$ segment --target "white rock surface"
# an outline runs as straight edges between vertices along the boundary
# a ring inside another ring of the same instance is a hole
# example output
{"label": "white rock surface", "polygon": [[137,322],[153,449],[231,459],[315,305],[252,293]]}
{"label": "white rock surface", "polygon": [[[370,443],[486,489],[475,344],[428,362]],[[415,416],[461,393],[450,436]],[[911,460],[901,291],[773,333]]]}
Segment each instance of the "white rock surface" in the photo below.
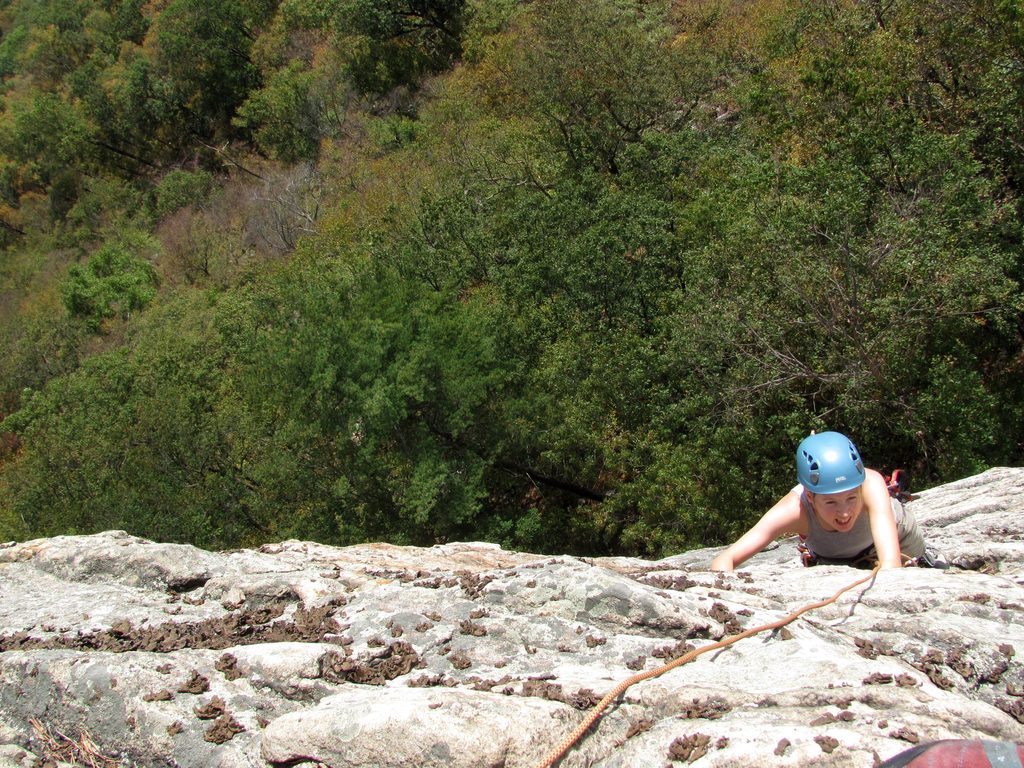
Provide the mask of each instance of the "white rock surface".
{"label": "white rock surface", "polygon": [[[485,543],[458,543],[423,549],[378,544],[341,548],[291,541],[238,552],[210,553],[188,546],[155,543],[116,532],[0,545],[0,768],[23,768],[45,758],[69,760],[74,754],[48,751],[38,727],[131,765],[160,766],[505,766],[535,766],[585,717],[587,709],[619,681],[728,634],[778,619],[805,604],[826,598],[865,573],[837,566],[802,568],[792,542],[782,542],[731,575],[706,571],[715,550],[693,551],[655,562],[624,558],[579,559],[509,552]],[[629,689],[562,761],[561,766],[796,766],[801,765],[872,766],[920,741],[944,738],[1024,739],[1024,470],[1003,468],[924,492],[912,504],[930,543],[947,553],[955,568],[891,570],[778,632],[752,637]]]}

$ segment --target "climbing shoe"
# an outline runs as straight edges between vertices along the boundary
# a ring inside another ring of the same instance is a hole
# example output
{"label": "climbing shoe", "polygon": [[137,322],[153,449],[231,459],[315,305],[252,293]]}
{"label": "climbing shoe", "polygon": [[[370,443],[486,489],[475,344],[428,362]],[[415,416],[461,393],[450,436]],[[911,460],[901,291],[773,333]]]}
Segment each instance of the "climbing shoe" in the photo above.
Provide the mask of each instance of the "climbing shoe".
{"label": "climbing shoe", "polygon": [[945,556],[938,550],[931,547],[925,547],[924,553],[918,560],[918,566],[939,569],[948,569],[950,564]]}

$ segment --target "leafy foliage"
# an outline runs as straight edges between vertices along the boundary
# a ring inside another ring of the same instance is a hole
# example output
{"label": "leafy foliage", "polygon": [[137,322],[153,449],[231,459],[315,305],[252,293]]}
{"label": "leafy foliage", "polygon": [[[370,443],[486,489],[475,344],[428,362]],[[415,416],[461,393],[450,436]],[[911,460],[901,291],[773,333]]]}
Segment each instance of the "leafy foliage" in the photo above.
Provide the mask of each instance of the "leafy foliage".
{"label": "leafy foliage", "polygon": [[161,218],[186,206],[202,203],[209,196],[213,183],[212,175],[204,171],[193,172],[174,170],[165,175],[155,187],[155,215]]}
{"label": "leafy foliage", "polygon": [[157,279],[152,267],[148,261],[133,254],[125,244],[111,243],[102,247],[92,254],[85,265],[74,265],[69,269],[67,278],[62,287],[63,300],[70,314],[83,319],[92,332],[99,331],[104,320],[116,316],[126,319],[133,312],[142,308],[156,296]]}
{"label": "leafy foliage", "polygon": [[385,92],[398,85],[412,85],[425,75],[439,71],[452,64],[461,52],[465,0],[339,0],[336,5],[338,29],[359,35],[363,42],[352,59],[351,69],[354,82],[361,90],[378,93]]}
{"label": "leafy foliage", "polygon": [[851,433],[872,466],[908,467],[920,486],[1022,459],[1024,328],[1022,237],[1022,17],[1016,4],[993,0],[908,0],[898,3],[729,2],[440,0],[120,3],[12,1],[0,13],[3,110],[0,116],[0,341],[5,359],[0,466],[0,538],[122,528],[156,538],[232,547],[290,536],[340,543],[376,539],[421,544],[476,537],[533,550],[661,555],[735,536],[791,485],[791,450],[808,431],[827,427]]}

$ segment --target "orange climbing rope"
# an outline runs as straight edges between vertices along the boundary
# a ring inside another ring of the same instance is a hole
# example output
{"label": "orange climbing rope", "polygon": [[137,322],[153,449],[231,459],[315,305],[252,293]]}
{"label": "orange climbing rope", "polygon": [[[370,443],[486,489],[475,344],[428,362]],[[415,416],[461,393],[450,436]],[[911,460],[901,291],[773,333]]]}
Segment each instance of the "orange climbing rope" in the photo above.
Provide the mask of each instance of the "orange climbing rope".
{"label": "orange climbing rope", "polygon": [[661,675],[668,671],[684,664],[707,652],[726,647],[740,640],[767,630],[776,630],[790,623],[806,612],[820,608],[835,602],[841,595],[859,585],[874,579],[881,567],[877,564],[870,574],[842,588],[828,599],[804,606],[778,621],[752,628],[709,645],[694,650],[658,668],[639,673],[621,682],[599,701],[580,725],[567,737],[539,764],[536,768],[551,768],[590,728],[597,720],[607,706],[632,685]]}

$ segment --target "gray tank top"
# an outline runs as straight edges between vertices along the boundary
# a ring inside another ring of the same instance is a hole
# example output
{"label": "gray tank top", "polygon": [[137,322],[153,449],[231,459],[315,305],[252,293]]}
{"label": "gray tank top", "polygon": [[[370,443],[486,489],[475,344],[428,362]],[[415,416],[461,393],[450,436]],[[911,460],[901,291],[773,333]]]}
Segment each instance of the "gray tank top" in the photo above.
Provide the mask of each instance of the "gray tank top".
{"label": "gray tank top", "polygon": [[[799,492],[801,507],[807,513],[809,522],[808,535],[805,544],[810,551],[824,559],[850,559],[858,557],[874,547],[874,543],[870,527],[870,516],[863,511],[850,532],[827,531],[821,526],[801,485],[796,485],[794,490]],[[890,498],[892,512],[897,528],[901,555],[914,558],[924,555],[925,543],[915,517],[910,508],[906,507],[896,498]]]}
{"label": "gray tank top", "polygon": [[810,502],[803,490],[802,486],[797,486],[800,490],[801,509],[807,513],[809,522],[808,535],[805,543],[812,552],[821,557],[831,559],[840,559],[855,558],[874,545],[870,524],[870,516],[864,511],[860,514],[851,530],[846,532],[824,530],[813,509]]}

